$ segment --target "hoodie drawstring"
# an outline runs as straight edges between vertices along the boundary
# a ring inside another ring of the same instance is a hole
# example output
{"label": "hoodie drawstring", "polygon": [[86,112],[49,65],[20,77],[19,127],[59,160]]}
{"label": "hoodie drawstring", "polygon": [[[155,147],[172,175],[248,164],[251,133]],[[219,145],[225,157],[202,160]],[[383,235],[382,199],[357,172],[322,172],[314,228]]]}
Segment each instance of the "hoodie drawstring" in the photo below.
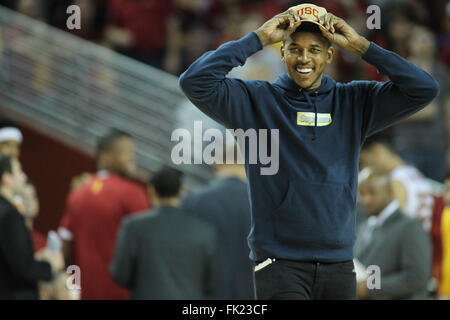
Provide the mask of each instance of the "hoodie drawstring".
{"label": "hoodie drawstring", "polygon": [[[314,127],[313,132],[313,136],[312,140],[316,140],[317,136],[317,107],[315,101],[313,103],[310,97],[306,91],[307,90],[300,90],[303,94],[308,102],[309,105],[312,105],[314,109],[315,119]],[[317,96],[317,91],[316,93],[316,98]]]}

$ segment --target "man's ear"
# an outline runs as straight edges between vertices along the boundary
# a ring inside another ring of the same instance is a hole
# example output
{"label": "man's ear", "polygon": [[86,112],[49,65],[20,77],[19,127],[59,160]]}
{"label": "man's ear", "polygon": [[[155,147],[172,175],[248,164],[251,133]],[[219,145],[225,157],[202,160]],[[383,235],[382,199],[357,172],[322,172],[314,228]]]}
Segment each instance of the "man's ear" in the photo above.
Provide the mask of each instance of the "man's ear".
{"label": "man's ear", "polygon": [[284,40],[280,48],[281,58],[282,61],[285,62],[284,45],[285,45]]}
{"label": "man's ear", "polygon": [[327,55],[326,64],[331,64],[335,53],[336,51],[334,47],[332,46],[330,46],[327,50]]}

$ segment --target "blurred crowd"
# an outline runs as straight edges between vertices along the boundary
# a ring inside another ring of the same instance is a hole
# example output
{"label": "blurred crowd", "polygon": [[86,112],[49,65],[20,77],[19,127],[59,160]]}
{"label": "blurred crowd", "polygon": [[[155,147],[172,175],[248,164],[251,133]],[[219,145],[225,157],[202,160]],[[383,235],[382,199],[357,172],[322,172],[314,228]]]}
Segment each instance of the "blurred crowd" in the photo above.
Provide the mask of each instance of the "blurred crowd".
{"label": "blurred crowd", "polygon": [[[73,4],[80,6],[82,16],[81,29],[70,31],[86,39],[111,48],[153,66],[174,74],[179,75],[197,58],[206,51],[210,50],[227,41],[237,39],[254,30],[266,20],[290,7],[303,2],[292,0],[169,0],[165,1],[153,0],[1,0],[0,4],[66,31],[67,7]],[[327,8],[331,12],[344,19],[362,35],[382,46],[424,64],[428,64],[430,59],[438,65],[450,66],[450,40],[449,36],[450,22],[448,1],[442,0],[397,0],[393,1],[381,0],[312,0],[308,2]],[[345,82],[355,79],[381,79],[375,70],[362,64],[360,60],[345,52],[341,53],[329,71],[336,80]],[[380,9],[380,29],[369,30],[366,26],[366,20],[372,13],[365,13],[369,5],[377,5]],[[278,64],[280,59],[275,56],[271,63]],[[268,73],[265,78],[269,79],[275,75]],[[419,50],[417,43],[421,44],[422,50]]]}
{"label": "blurred crowd", "polygon": [[[0,212],[0,237],[8,234],[3,230],[17,230],[18,241],[0,240],[0,298],[85,299],[253,299],[252,266],[248,258],[247,235],[251,226],[244,167],[240,165],[214,165],[215,180],[187,194],[183,189],[182,173],[166,167],[154,173],[149,181],[143,184],[136,180],[135,148],[133,136],[113,129],[98,141],[96,157],[98,169],[97,173],[86,173],[74,178],[58,232],[59,243],[33,229],[33,221],[39,213],[38,190],[22,171],[18,162],[22,138],[19,125],[5,119],[0,128]],[[432,74],[440,84],[441,91],[437,99],[421,111],[366,142],[361,153],[357,225],[358,231],[355,253],[358,281],[358,298],[363,299],[410,299],[417,298],[450,299],[450,173],[450,155],[448,146],[450,134],[450,104],[448,74],[450,63],[450,6],[447,1],[395,0],[364,0],[310,1],[343,18],[362,35],[386,48],[394,51]],[[73,3],[81,7],[83,28],[69,32],[178,76],[200,55],[227,41],[239,38],[258,27],[267,19],[301,1],[277,0],[1,0],[0,4],[66,31],[67,7]],[[233,70],[231,76],[249,79],[274,80],[283,70],[278,46],[264,50],[249,59],[244,67]],[[338,81],[345,82],[357,79],[385,80],[376,70],[344,51],[340,51],[335,62],[325,71]],[[374,3],[381,7],[381,30],[368,30],[366,7]],[[368,290],[366,268],[372,265],[381,266],[381,289]],[[71,264],[81,269],[80,288],[66,285],[77,283],[64,269]],[[17,210],[23,219],[12,219]]]}
{"label": "blurred crowd", "polygon": [[231,147],[237,164],[217,164],[212,166],[217,178],[191,193],[184,192],[181,171],[165,166],[153,174],[149,181],[143,182],[136,170],[134,137],[125,132],[113,128],[98,140],[96,155],[98,171],[74,177],[57,233],[51,230],[47,237],[33,228],[33,222],[39,215],[38,191],[21,168],[19,159],[23,138],[20,128],[13,120],[2,118],[0,125],[0,299],[84,299],[88,300],[105,299],[254,299],[252,270],[246,239],[250,226],[250,208],[248,200],[244,165],[237,163],[238,152],[235,146]]}
{"label": "blurred crowd", "polygon": [[[31,17],[41,20],[51,25],[117,51],[145,63],[178,76],[199,56],[227,41],[237,39],[259,27],[265,20],[302,1],[283,0],[110,0],[4,0],[0,3]],[[399,54],[433,75],[440,85],[440,95],[429,107],[391,128],[389,132],[395,148],[405,160],[414,164],[429,178],[443,182],[445,166],[450,164],[450,154],[448,150],[450,114],[449,81],[448,77],[450,65],[450,4],[444,0],[427,1],[423,0],[342,0],[336,1],[322,0],[312,1],[310,1],[343,18],[360,34],[382,46]],[[253,79],[273,81],[286,69],[280,58],[279,45],[275,45],[259,52],[247,60],[245,66],[233,69],[228,76],[246,79]],[[356,80],[386,80],[376,69],[350,53],[339,50],[333,63],[326,68],[325,72],[338,81],[345,82]],[[67,7],[74,4],[81,8],[81,30],[67,30],[66,23],[68,16]],[[380,29],[368,30],[366,22],[374,11],[366,12],[369,5],[377,5],[380,9]]]}

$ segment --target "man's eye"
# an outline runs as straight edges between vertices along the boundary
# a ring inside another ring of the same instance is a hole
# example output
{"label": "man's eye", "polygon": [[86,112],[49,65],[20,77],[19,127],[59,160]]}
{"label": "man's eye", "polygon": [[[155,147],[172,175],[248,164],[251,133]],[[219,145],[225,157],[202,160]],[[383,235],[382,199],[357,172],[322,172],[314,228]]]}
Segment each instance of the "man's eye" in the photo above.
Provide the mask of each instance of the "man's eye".
{"label": "man's eye", "polygon": [[311,49],[311,52],[314,53],[320,53],[320,50],[318,49]]}
{"label": "man's eye", "polygon": [[300,51],[300,50],[296,48],[292,48],[291,47],[290,52],[295,53],[301,52]]}

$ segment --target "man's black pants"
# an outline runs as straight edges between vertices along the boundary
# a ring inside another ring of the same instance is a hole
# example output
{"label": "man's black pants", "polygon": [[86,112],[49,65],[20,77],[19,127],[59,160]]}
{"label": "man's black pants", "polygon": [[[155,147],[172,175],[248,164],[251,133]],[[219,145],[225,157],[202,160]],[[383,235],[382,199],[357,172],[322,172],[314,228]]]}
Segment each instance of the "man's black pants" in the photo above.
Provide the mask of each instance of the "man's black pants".
{"label": "man's black pants", "polygon": [[352,300],[356,299],[356,276],[352,260],[343,262],[333,263],[305,262],[286,260],[277,260],[254,273],[255,279],[256,299],[261,300],[347,300]]}

